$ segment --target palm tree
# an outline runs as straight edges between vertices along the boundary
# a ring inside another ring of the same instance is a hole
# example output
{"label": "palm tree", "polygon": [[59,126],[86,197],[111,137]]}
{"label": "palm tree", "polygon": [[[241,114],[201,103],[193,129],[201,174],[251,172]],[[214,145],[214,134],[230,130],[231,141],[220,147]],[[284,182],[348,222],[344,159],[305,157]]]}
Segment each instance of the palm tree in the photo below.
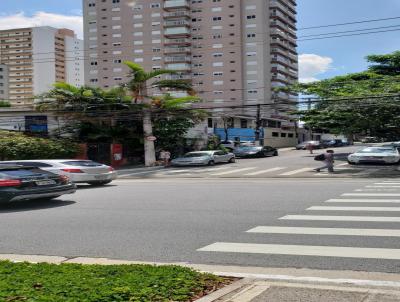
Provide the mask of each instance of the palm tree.
{"label": "palm tree", "polygon": [[130,68],[132,78],[126,85],[130,92],[134,103],[144,105],[143,112],[143,124],[144,140],[145,166],[153,166],[156,161],[154,141],[150,139],[153,135],[152,112],[152,106],[154,103],[154,98],[148,94],[150,89],[157,89],[162,90],[167,89],[187,91],[191,96],[195,94],[191,84],[187,82],[179,80],[159,80],[161,81],[154,80],[159,76],[165,74],[174,74],[177,72],[170,70],[158,70],[147,72],[140,65],[130,61],[123,62]]}

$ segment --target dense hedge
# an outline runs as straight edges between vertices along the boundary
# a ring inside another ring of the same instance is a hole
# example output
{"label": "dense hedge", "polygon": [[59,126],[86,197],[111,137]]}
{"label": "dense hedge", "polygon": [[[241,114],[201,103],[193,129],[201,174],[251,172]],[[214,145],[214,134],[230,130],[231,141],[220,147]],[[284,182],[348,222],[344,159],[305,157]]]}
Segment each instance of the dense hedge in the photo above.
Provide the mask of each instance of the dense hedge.
{"label": "dense hedge", "polygon": [[56,140],[26,136],[25,134],[4,131],[0,131],[0,160],[11,160],[50,159],[73,158],[78,154],[80,150],[79,145],[67,140]]}
{"label": "dense hedge", "polygon": [[218,288],[221,283],[220,278],[211,275],[199,273],[188,268],[173,266],[127,265],[112,265],[108,266],[94,265],[64,264],[60,265],[0,262],[0,301],[83,302],[117,302],[121,301],[146,302],[191,301],[213,289]]}

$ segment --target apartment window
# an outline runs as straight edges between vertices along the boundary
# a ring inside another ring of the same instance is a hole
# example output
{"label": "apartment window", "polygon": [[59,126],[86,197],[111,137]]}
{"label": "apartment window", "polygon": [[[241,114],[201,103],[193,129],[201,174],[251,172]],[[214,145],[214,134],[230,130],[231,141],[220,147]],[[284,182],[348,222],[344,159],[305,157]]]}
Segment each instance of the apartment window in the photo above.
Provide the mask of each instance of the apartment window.
{"label": "apartment window", "polygon": [[272,137],[279,137],[279,133],[277,132],[272,132]]}
{"label": "apartment window", "polygon": [[241,119],[240,122],[241,128],[247,128],[248,127],[248,123],[246,119]]}
{"label": "apartment window", "polygon": [[215,21],[221,21],[222,19],[222,17],[213,17],[212,20]]}
{"label": "apartment window", "polygon": [[160,3],[151,3],[150,6],[152,8],[160,8],[161,7]]}
{"label": "apartment window", "polygon": [[248,15],[247,18],[248,20],[252,19],[256,19],[256,15]]}

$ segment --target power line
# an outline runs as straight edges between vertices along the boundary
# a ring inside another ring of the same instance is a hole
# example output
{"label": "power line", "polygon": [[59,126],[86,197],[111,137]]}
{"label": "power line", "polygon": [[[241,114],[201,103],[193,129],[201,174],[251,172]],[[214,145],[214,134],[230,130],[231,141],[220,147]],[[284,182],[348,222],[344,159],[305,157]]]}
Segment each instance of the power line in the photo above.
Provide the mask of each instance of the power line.
{"label": "power line", "polygon": [[368,28],[356,30],[341,31],[335,32],[326,33],[307,35],[298,37],[298,39],[306,38],[309,37],[315,37],[329,35],[333,35],[346,33],[350,33],[364,31],[380,29],[395,28],[400,27],[400,23],[399,25],[385,26],[372,28]]}
{"label": "power line", "polygon": [[298,41],[300,42],[305,41],[309,41],[326,39],[337,38],[355,36],[359,36],[372,34],[389,32],[400,31],[400,29],[394,29],[392,30],[388,30],[378,31],[363,33],[353,34],[343,35],[339,35],[327,37],[314,38],[306,39],[299,39]]}
{"label": "power line", "polygon": [[325,25],[314,26],[299,28],[296,30],[306,30],[320,28],[333,27],[349,25],[358,24],[368,23],[375,22],[383,21],[400,19],[400,15],[399,17],[393,17],[377,19],[373,19],[358,21],[342,23],[331,24]]}

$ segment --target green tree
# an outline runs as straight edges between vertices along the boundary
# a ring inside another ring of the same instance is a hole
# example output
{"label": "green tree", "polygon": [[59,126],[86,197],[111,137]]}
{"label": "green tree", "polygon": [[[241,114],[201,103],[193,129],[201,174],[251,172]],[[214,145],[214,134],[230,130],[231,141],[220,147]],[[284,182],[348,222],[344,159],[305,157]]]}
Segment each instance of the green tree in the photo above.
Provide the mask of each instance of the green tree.
{"label": "green tree", "polygon": [[146,166],[152,166],[156,163],[155,148],[155,142],[146,138],[153,136],[152,109],[153,100],[151,94],[151,90],[155,89],[160,90],[181,90],[186,91],[193,95],[194,91],[190,83],[179,80],[162,80],[158,81],[155,79],[164,74],[171,75],[176,73],[175,71],[167,70],[158,70],[146,72],[141,65],[126,60],[125,64],[130,68],[131,74],[131,80],[126,85],[130,92],[134,103],[144,105],[143,112],[143,123],[144,141],[145,163]]}
{"label": "green tree", "polygon": [[400,121],[400,100],[399,96],[400,90],[400,52],[396,52],[386,55],[368,55],[367,60],[371,65],[366,71],[346,75],[311,83],[293,85],[283,90],[299,93],[312,98],[313,102],[312,110],[300,110],[296,113],[309,127],[322,130],[324,129],[336,134],[343,133],[351,137],[357,134],[365,134],[390,139],[399,137]]}

